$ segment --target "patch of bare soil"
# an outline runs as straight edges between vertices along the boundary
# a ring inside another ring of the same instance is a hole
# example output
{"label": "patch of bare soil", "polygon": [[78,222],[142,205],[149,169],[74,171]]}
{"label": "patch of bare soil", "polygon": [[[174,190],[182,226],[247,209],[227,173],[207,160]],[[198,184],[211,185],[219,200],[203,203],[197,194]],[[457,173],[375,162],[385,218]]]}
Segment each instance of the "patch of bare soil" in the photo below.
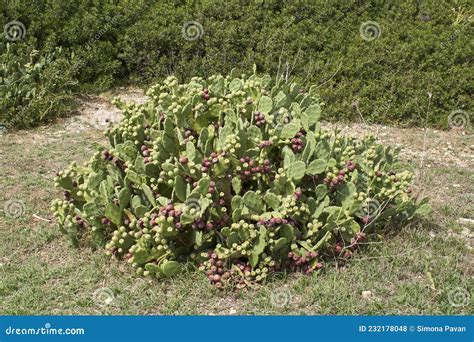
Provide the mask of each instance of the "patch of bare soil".
{"label": "patch of bare soil", "polygon": [[333,129],[337,126],[342,132],[353,136],[360,137],[367,135],[373,135],[383,144],[401,148],[400,154],[402,158],[408,161],[414,161],[418,164],[428,168],[433,167],[455,166],[465,168],[470,168],[474,166],[474,136],[473,132],[468,130],[464,131],[457,130],[443,131],[431,129],[417,128],[402,128],[379,125],[368,125],[357,123],[346,124],[324,123],[322,126],[329,129]]}
{"label": "patch of bare soil", "polygon": [[114,123],[120,121],[122,114],[120,110],[113,105],[111,103],[112,98],[116,96],[120,97],[122,101],[127,102],[143,103],[147,101],[147,97],[141,89],[128,87],[121,87],[109,92],[107,92],[97,96],[84,96],[78,99],[79,107],[72,117],[65,119],[64,124],[66,130],[72,132],[78,132],[92,128],[104,130],[108,127],[109,123]]}

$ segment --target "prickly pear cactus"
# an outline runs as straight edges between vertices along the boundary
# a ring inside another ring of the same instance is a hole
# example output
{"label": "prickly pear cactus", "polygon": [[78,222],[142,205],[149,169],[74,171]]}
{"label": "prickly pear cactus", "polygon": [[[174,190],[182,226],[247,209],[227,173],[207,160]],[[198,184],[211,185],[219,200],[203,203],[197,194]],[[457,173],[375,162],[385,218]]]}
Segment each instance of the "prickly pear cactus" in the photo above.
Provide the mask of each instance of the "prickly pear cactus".
{"label": "prickly pear cactus", "polygon": [[268,76],[230,74],[226,77],[219,75],[204,79],[196,77],[186,84],[180,84],[172,76],[149,90],[150,101],[142,105],[127,105],[117,100],[116,104],[124,113],[124,119],[106,133],[111,146],[101,148],[85,166],[72,165],[57,175],[55,184],[64,190],[64,199],[54,201],[52,209],[62,230],[78,243],[89,239],[105,247],[107,254],[127,260],[138,274],[153,277],[168,277],[180,272],[183,266],[193,264],[205,272],[216,287],[243,287],[265,279],[272,272],[289,270],[309,274],[323,267],[325,258],[347,259],[371,235],[394,221],[398,224],[428,210],[426,201],[416,204],[410,197],[409,187],[412,175],[406,171],[396,172],[396,151],[377,144],[373,138],[358,140],[321,129],[319,122],[321,107],[314,86],[307,91],[297,85],[274,81]]}

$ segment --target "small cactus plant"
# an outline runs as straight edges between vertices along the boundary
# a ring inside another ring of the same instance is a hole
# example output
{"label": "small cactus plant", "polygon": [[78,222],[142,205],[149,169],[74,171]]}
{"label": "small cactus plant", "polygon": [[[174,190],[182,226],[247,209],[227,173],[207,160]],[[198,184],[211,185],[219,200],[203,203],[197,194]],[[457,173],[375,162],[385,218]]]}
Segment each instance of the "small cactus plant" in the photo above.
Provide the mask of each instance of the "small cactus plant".
{"label": "small cactus plant", "polygon": [[206,273],[212,284],[219,288],[227,286],[242,287],[264,280],[272,272],[288,270],[309,274],[322,268],[326,257],[347,259],[366,238],[393,220],[410,220],[421,206],[426,211],[425,201],[416,205],[408,190],[413,176],[408,172],[394,170],[396,151],[379,145],[370,137],[360,140],[322,129],[319,122],[321,107],[315,86],[306,91],[297,85],[272,80],[269,76],[236,75],[232,72],[229,76],[212,76],[208,80],[194,76],[189,83],[181,84],[173,76],[148,90],[150,101],[142,105],[128,105],[116,99],[116,104],[125,113],[122,121],[107,131],[110,146],[101,148],[85,166],[72,165],[57,175],[55,182],[64,192],[64,199],[54,201],[52,207],[60,227],[76,242],[89,239],[105,247],[107,254],[127,260],[138,274],[153,277],[168,277],[180,272],[184,263],[193,263]]}

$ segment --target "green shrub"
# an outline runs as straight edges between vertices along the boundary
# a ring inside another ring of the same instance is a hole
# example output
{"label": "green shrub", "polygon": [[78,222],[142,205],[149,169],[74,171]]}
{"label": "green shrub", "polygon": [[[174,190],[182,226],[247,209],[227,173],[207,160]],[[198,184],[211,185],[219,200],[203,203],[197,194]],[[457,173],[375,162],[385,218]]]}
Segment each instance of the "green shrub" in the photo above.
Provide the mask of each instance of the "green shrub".
{"label": "green shrub", "polygon": [[[360,120],[359,110],[367,122],[415,126],[429,125],[446,128],[449,114],[455,110],[473,111],[471,96],[474,90],[469,65],[473,46],[470,42],[472,35],[472,7],[468,1],[423,1],[388,2],[332,1],[329,7],[326,0],[304,1],[235,1],[200,1],[182,2],[178,7],[168,4],[156,4],[134,25],[126,29],[126,34],[118,41],[124,50],[123,57],[128,62],[133,60],[132,75],[149,80],[157,80],[168,75],[174,75],[183,80],[198,74],[204,77],[217,73],[228,73],[233,68],[246,73],[255,62],[259,71],[276,76],[284,74],[288,63],[289,79],[304,85],[316,84],[326,107],[324,119],[349,121]],[[181,28],[188,21],[197,21],[202,25],[203,33],[200,39],[189,41],[183,38]],[[372,40],[363,40],[361,28],[364,22],[375,22],[381,33]],[[164,19],[157,22],[158,15]]]}
{"label": "green shrub", "polygon": [[347,259],[372,234],[378,232],[392,221],[400,223],[428,210],[424,200],[419,207],[411,198],[409,187],[412,175],[406,171],[396,171],[395,150],[375,143],[373,138],[358,140],[321,129],[319,122],[321,108],[315,86],[305,90],[294,83],[273,82],[271,76],[239,76],[235,71],[229,76],[193,77],[190,83],[180,84],[174,76],[149,89],[150,102],[141,105],[117,103],[124,113],[123,120],[107,132],[111,147],[102,147],[85,166],[72,165],[55,177],[56,185],[64,190],[64,200],[54,200],[52,208],[61,229],[77,243],[89,238],[105,247],[108,254],[128,260],[139,274],[157,277],[170,276],[180,271],[186,261],[199,266],[216,286],[240,286],[264,280],[272,272],[286,270],[310,273],[321,268],[326,258]]}
{"label": "green shrub", "polygon": [[70,109],[73,102],[72,90],[76,83],[73,77],[73,71],[68,60],[64,56],[60,47],[53,52],[42,55],[39,51],[33,49],[27,45],[19,43],[6,43],[0,42],[0,125],[7,128],[12,127],[24,128],[34,126],[41,122],[48,121],[64,114]]}
{"label": "green shrub", "polygon": [[[67,1],[35,1],[9,2],[0,12],[1,21],[18,20],[25,25],[31,46],[46,55],[59,47],[81,61],[76,78],[84,90],[101,90],[128,81],[149,85],[173,74],[182,81],[196,75],[207,77],[215,73],[228,74],[233,67],[247,73],[255,63],[260,72],[284,76],[303,85],[316,84],[326,106],[324,120],[359,121],[361,113],[367,122],[415,126],[429,125],[446,129],[449,114],[458,109],[472,114],[473,83],[469,65],[473,54],[472,35],[472,5],[468,0],[384,1],[335,0],[329,4],[326,0],[301,1],[279,0],[211,0],[139,1],[121,0],[112,2],[83,0]],[[182,29],[188,22],[198,22],[203,31],[198,39],[184,39]],[[364,23],[372,23],[373,30],[364,35]]]}

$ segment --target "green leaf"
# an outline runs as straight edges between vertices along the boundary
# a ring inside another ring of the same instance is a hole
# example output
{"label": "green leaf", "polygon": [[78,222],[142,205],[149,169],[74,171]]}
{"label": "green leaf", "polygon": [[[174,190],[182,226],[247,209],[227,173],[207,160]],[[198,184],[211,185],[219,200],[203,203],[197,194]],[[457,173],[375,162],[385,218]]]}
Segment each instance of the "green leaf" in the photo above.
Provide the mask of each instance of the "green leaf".
{"label": "green leaf", "polygon": [[318,201],[322,200],[327,194],[328,190],[326,185],[322,184],[319,184],[315,189],[315,194]]}
{"label": "green leaf", "polygon": [[254,247],[254,251],[258,254],[264,253],[263,252],[266,246],[266,241],[267,229],[263,226],[261,226],[259,232],[258,240],[255,246]]}
{"label": "green leaf", "polygon": [[187,142],[186,145],[186,153],[189,160],[194,162],[196,157],[196,149],[194,144],[190,142]]}
{"label": "green leaf", "polygon": [[337,197],[338,201],[340,201],[341,204],[344,209],[348,209],[351,207],[355,200],[354,195],[357,191],[356,187],[353,183],[350,182],[346,183],[341,187],[340,187],[337,193]]}
{"label": "green leaf", "polygon": [[261,197],[258,195],[253,191],[247,191],[243,197],[243,201],[246,207],[255,212],[256,213],[261,213],[263,210],[263,203]]}
{"label": "green leaf", "polygon": [[318,159],[314,160],[308,165],[306,169],[306,173],[310,175],[315,175],[323,173],[326,169],[327,165],[326,161],[322,159]]}
{"label": "green leaf", "polygon": [[92,202],[87,202],[83,207],[83,211],[86,215],[87,216],[98,216],[99,214],[99,210],[98,205]]}
{"label": "green leaf", "polygon": [[298,242],[306,251],[313,252],[314,252],[314,249],[305,241],[300,241]]}
{"label": "green leaf", "polygon": [[288,245],[288,240],[286,238],[282,237],[275,242],[275,246],[274,247],[275,251],[281,250],[282,249],[286,246]]}
{"label": "green leaf", "polygon": [[239,221],[242,213],[242,209],[241,208],[237,208],[232,211],[232,220],[235,222]]}
{"label": "green leaf", "polygon": [[127,187],[123,187],[119,194],[119,204],[121,209],[128,207],[131,197],[131,192],[129,188]]}
{"label": "green leaf", "polygon": [[279,231],[281,236],[286,238],[290,243],[292,242],[295,236],[293,227],[287,224],[281,226]]}
{"label": "green leaf", "polygon": [[176,196],[180,201],[184,202],[186,199],[186,184],[183,179],[181,175],[177,175],[175,178],[175,183],[174,192]]}
{"label": "green leaf", "polygon": [[256,143],[260,143],[258,142],[262,141],[262,133],[261,129],[254,125],[252,125],[248,127],[247,132],[248,138],[252,141]]}
{"label": "green leaf", "polygon": [[187,225],[193,223],[195,220],[195,218],[191,215],[187,213],[183,213],[180,217],[180,223],[184,225]]}
{"label": "green leaf", "polygon": [[278,196],[271,192],[267,191],[267,192],[264,197],[264,201],[273,209],[276,210],[279,208],[280,202]]}
{"label": "green leaf", "polygon": [[286,107],[287,99],[288,101],[287,97],[283,91],[279,91],[277,95],[274,97],[275,107],[277,109],[284,107]]}
{"label": "green leaf", "polygon": [[273,102],[271,98],[267,96],[262,96],[258,104],[258,111],[259,111],[265,114],[269,114],[271,111],[273,107]]}
{"label": "green leaf", "polygon": [[307,108],[305,112],[308,118],[308,122],[310,126],[318,122],[321,114],[321,108],[319,104],[315,105],[312,105]]}
{"label": "green leaf", "polygon": [[432,211],[432,209],[430,205],[428,204],[424,204],[420,206],[420,207],[416,209],[415,214],[415,215],[424,216],[425,216],[431,213]]}
{"label": "green leaf", "polygon": [[296,119],[293,119],[289,124],[285,125],[282,131],[281,136],[284,139],[288,139],[292,138],[299,132],[301,128],[301,124],[300,120]]}
{"label": "green leaf", "polygon": [[283,165],[285,168],[290,167],[295,160],[295,155],[291,149],[287,146],[285,146],[282,150],[283,158],[284,156]]}
{"label": "green leaf", "polygon": [[195,243],[199,248],[202,244],[202,235],[203,235],[201,231],[195,231],[194,236],[194,241]]}
{"label": "green leaf", "polygon": [[147,206],[141,205],[137,207],[136,207],[134,211],[135,215],[138,217],[143,217],[148,210]]}
{"label": "green leaf", "polygon": [[316,151],[315,149],[316,156],[317,156],[322,159],[329,159],[329,157],[331,149],[328,141],[324,139],[325,140],[320,140],[316,146]]}
{"label": "green leaf", "polygon": [[318,243],[314,246],[313,250],[316,251],[320,249],[326,241],[330,238],[331,234],[332,233],[328,231]]}
{"label": "green leaf", "polygon": [[241,181],[240,177],[236,176],[237,177],[233,177],[232,182],[232,187],[235,193],[236,194],[238,195],[240,193],[241,189]]}
{"label": "green leaf", "polygon": [[133,253],[133,258],[134,262],[140,265],[144,264],[149,260],[150,256],[148,252],[145,248],[139,247],[135,249]]}
{"label": "green leaf", "polygon": [[316,210],[313,214],[312,217],[317,219],[325,210],[328,205],[329,205],[330,201],[330,200],[329,196],[325,196],[324,200],[320,203]]}
{"label": "green leaf", "polygon": [[167,261],[161,266],[163,274],[167,277],[170,277],[177,274],[181,272],[181,264],[175,261]]}
{"label": "green leaf", "polygon": [[152,206],[156,206],[156,201],[152,191],[150,187],[146,184],[142,184],[142,189],[144,194]]}
{"label": "green leaf", "polygon": [[112,203],[110,203],[106,206],[104,215],[113,223],[117,226],[121,225],[122,217],[122,211],[120,207]]}
{"label": "green leaf", "polygon": [[224,79],[222,76],[218,78],[211,84],[210,88],[211,94],[222,96],[224,95],[225,85]]}
{"label": "green leaf", "polygon": [[254,252],[251,252],[248,258],[249,260],[249,262],[253,269],[258,263],[259,256]]}
{"label": "green leaf", "polygon": [[305,173],[306,166],[304,162],[302,161],[297,161],[293,163],[289,166],[288,173],[289,178],[293,179],[294,180],[298,180],[302,179]]}
{"label": "green leaf", "polygon": [[208,178],[202,178],[198,183],[198,187],[201,194],[201,195],[205,196],[208,193],[210,185],[210,178],[206,177]]}
{"label": "green leaf", "polygon": [[243,206],[243,200],[241,196],[236,195],[235,197],[234,195],[231,201],[231,206],[233,210],[237,209],[241,209]]}
{"label": "green leaf", "polygon": [[249,261],[252,267],[256,266],[258,262],[259,256],[265,250],[266,244],[266,239],[267,231],[265,227],[261,226],[260,228],[258,237],[253,249],[250,255],[249,256]]}
{"label": "green leaf", "polygon": [[74,187],[73,186],[73,182],[71,178],[69,177],[61,177],[58,182],[60,186],[61,187],[66,190],[67,190],[71,191]]}
{"label": "green leaf", "polygon": [[125,179],[140,186],[142,183],[142,181],[139,175],[135,172],[129,169],[127,169],[127,173]]}
{"label": "green leaf", "polygon": [[301,160],[303,160],[306,164],[310,160],[314,153],[316,144],[315,138],[313,132],[309,131],[306,136],[306,145],[301,156]]}
{"label": "green leaf", "polygon": [[242,80],[238,78],[236,78],[232,80],[229,85],[229,89],[231,92],[235,92],[241,89],[243,84]]}
{"label": "green leaf", "polygon": [[138,206],[142,205],[142,200],[141,202],[140,196],[135,195],[132,199],[131,204],[132,209],[135,210]]}
{"label": "green leaf", "polygon": [[160,266],[154,263],[147,263],[145,266],[145,270],[149,271],[152,274],[156,275],[160,275],[161,274],[161,270]]}

